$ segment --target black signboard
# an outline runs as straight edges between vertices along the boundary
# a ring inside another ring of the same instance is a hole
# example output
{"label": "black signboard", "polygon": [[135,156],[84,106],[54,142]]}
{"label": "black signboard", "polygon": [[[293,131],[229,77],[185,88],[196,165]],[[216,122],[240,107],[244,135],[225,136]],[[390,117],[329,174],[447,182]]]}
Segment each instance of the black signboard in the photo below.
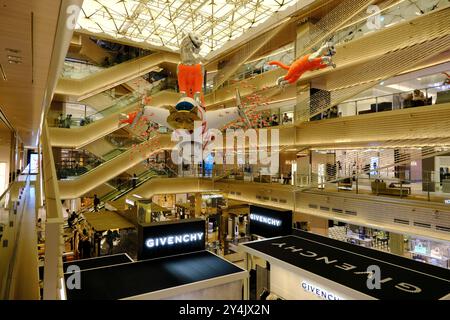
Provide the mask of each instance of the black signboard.
{"label": "black signboard", "polygon": [[291,234],[292,226],[292,210],[282,210],[275,208],[266,207],[260,206],[250,205],[250,212],[249,216],[250,226],[250,233],[256,235],[263,237],[270,237],[281,236]]}
{"label": "black signboard", "polygon": [[[247,243],[242,245],[253,250],[249,252],[257,256],[259,252],[263,258],[289,264],[340,284],[377,299],[411,299],[434,300],[443,298],[450,294],[450,270],[424,264],[422,268],[416,261],[388,254],[384,259],[379,259],[376,250],[367,249],[364,253],[351,251],[345,242],[325,238],[322,243],[319,236],[310,234],[306,232],[297,232],[303,236],[287,236]],[[368,278],[368,269],[372,265],[380,269],[380,288],[369,288],[367,284]],[[392,260],[387,257],[392,256]]]}
{"label": "black signboard", "polygon": [[181,220],[162,222],[147,224],[140,224],[138,230],[138,260],[157,258],[191,252],[205,250],[205,221],[201,219],[189,219],[187,220]]}

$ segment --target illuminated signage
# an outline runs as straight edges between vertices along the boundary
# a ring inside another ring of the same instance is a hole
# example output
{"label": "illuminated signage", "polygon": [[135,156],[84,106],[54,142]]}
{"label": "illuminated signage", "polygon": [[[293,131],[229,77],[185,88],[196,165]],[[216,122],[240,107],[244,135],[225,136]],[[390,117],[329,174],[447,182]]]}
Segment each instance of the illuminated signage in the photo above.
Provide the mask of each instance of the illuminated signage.
{"label": "illuminated signage", "polygon": [[290,234],[292,229],[292,211],[275,208],[261,206],[251,205],[249,215],[249,230],[251,234],[267,238],[272,237],[280,236]]}
{"label": "illuminated signage", "polygon": [[414,248],[414,252],[417,253],[422,254],[426,254],[427,252],[427,248],[424,246],[420,244],[421,245],[416,245]]}
{"label": "illuminated signage", "polygon": [[445,199],[444,202],[446,204],[450,204],[450,199]]}
{"label": "illuminated signage", "polygon": [[129,199],[126,199],[125,202],[130,205],[133,205],[134,207],[135,203],[135,202]]}
{"label": "illuminated signage", "polygon": [[149,259],[181,254],[197,251],[205,250],[205,240],[206,224],[204,219],[183,219],[181,220],[173,220],[139,224],[138,229],[138,260]]}
{"label": "illuminated signage", "polygon": [[208,199],[223,198],[223,195],[217,194],[211,194],[209,195],[202,195],[202,199]]}
{"label": "illuminated signage", "polygon": [[[446,299],[450,293],[448,279],[442,276],[443,269],[429,264],[425,273],[422,264],[409,259],[348,244],[344,242],[301,231],[293,231],[296,235],[284,236],[266,240],[249,242],[241,244],[244,251],[265,259],[273,265],[274,275],[273,280],[277,282],[276,286],[284,287],[282,281],[287,281],[286,287],[305,296],[304,290],[324,299],[360,299],[354,295],[360,293],[376,299],[398,300],[403,299],[431,300]],[[291,280],[284,275],[280,280],[276,280],[277,267],[285,269],[295,274],[296,278]],[[321,278],[311,279],[311,273]],[[440,254],[436,248],[436,254]]]}
{"label": "illuminated signage", "polygon": [[250,214],[250,220],[254,220],[267,224],[275,226],[281,226],[282,223],[281,220],[279,220],[272,218],[256,214]]}
{"label": "illuminated signage", "polygon": [[197,232],[199,233],[184,234],[172,236],[154,238],[150,238],[145,241],[147,248],[151,248],[163,246],[168,245],[174,245],[178,244],[191,242],[196,241],[201,241],[203,238],[204,233],[202,232]]}
{"label": "illuminated signage", "polygon": [[[279,240],[275,240],[271,245],[283,250],[288,250],[285,252],[291,252],[292,254],[301,256],[303,261],[307,260],[303,258],[307,258],[311,261],[323,261],[326,266],[338,268],[338,269],[353,273],[355,275],[361,274],[366,275],[367,268],[361,271],[358,271],[359,267],[347,262],[340,261],[336,258],[330,258],[329,256],[321,255],[311,249],[304,247],[298,247],[294,245],[290,244],[286,242],[276,242]],[[421,288],[415,285],[405,282],[395,283],[394,288],[409,293],[419,293],[423,290]],[[393,277],[387,276],[379,281],[384,285],[390,282],[395,282]],[[314,288],[310,288],[311,290]]]}
{"label": "illuminated signage", "polygon": [[341,298],[333,293],[323,289],[315,285],[309,283],[305,281],[302,281],[301,285],[305,292],[311,293],[322,299],[327,300],[344,300]]}

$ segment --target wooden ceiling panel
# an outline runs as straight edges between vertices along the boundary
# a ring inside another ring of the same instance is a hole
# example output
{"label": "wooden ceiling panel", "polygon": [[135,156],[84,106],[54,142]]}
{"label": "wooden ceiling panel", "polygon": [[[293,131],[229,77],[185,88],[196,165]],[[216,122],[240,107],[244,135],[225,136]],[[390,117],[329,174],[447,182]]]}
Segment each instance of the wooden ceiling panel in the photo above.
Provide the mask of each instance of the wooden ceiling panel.
{"label": "wooden ceiling panel", "polygon": [[[28,146],[35,146],[41,117],[43,96],[47,83],[48,72],[52,51],[60,5],[60,0],[0,0],[0,61],[7,77],[6,82],[0,75],[0,106],[10,122],[17,131],[24,144]],[[21,64],[14,64],[8,62],[8,55],[20,56]]]}

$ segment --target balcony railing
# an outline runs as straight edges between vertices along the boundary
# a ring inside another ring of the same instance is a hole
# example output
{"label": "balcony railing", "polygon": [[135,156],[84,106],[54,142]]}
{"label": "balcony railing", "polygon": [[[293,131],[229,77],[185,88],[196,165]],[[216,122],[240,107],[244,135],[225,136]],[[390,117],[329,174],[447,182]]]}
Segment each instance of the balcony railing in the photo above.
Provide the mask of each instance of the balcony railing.
{"label": "balcony railing", "polygon": [[[11,288],[12,276],[17,249],[19,230],[21,227],[21,222],[23,215],[24,205],[23,203],[24,199],[20,200],[23,196],[24,187],[17,185],[21,182],[12,182],[0,197],[0,243],[2,243],[0,250],[0,300],[7,300]],[[19,202],[12,199],[14,193],[18,193]]]}
{"label": "balcony railing", "polygon": [[[294,48],[292,43],[291,43],[272,55],[267,56],[257,60],[246,63],[239,68],[240,69],[219,87],[222,88],[234,84],[238,82],[269,71],[276,69],[278,67],[268,65],[268,62],[274,60],[280,61],[285,64],[290,65],[294,59]],[[205,94],[212,92],[214,78],[208,81],[205,89]]]}
{"label": "balcony railing", "polygon": [[[76,115],[69,118],[68,117],[67,113],[62,113],[62,119],[57,118],[53,122],[49,122],[53,127],[70,128],[88,125],[94,122],[113,114],[117,114],[131,106],[140,102],[144,93],[135,91],[115,99],[110,105],[100,111],[89,113],[89,110],[94,110],[86,104],[78,103],[70,103],[71,112]],[[141,89],[148,95],[153,95],[163,90],[169,90],[176,91],[177,89],[175,85],[166,78],[150,84],[146,87]],[[52,115],[55,115],[54,111]]]}
{"label": "balcony railing", "polygon": [[314,118],[314,120],[325,119],[366,114],[387,111],[404,109],[450,102],[450,85],[438,85],[420,89],[417,89],[424,95],[415,97],[412,91],[404,91],[375,97],[363,98],[356,100],[344,102],[335,107],[333,107]]}
{"label": "balcony railing", "polygon": [[402,0],[383,7],[382,4],[377,8],[375,7],[371,14],[368,11],[366,17],[352,22],[348,24],[336,32],[332,40],[335,45],[344,44],[348,42],[362,37],[372,32],[389,27],[401,22],[411,20],[418,16],[443,7],[448,5],[448,1],[442,0],[438,1],[418,0]]}

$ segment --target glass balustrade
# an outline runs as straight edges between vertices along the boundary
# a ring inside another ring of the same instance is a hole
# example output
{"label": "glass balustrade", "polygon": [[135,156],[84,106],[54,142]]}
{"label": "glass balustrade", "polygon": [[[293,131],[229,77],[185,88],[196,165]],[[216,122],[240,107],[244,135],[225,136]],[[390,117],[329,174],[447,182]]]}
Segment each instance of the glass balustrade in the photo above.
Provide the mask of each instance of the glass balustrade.
{"label": "glass balustrade", "polygon": [[341,192],[362,194],[403,198],[411,200],[428,201],[444,204],[448,202],[450,197],[450,173],[447,178],[437,177],[435,171],[422,171],[421,178],[411,179],[412,173],[410,170],[398,171],[393,171],[392,168],[380,169],[376,169],[370,172],[358,173],[351,176],[340,176],[336,174],[332,175],[314,173],[308,174],[300,174],[294,173],[294,175],[280,173],[272,174],[251,166],[242,166],[237,169],[227,169],[222,166],[216,166],[213,172],[213,178],[216,180],[233,180],[245,182],[272,184],[281,184],[298,188],[301,190],[319,190],[329,192]]}
{"label": "glass balustrade", "polygon": [[[273,60],[280,61],[285,64],[290,65],[294,58],[294,48],[292,42],[284,47],[272,54],[263,58],[248,62],[239,67],[238,71],[231,75],[228,80],[223,83],[220,87],[221,88],[231,85],[238,82],[255,76],[277,68],[276,66],[272,66],[268,65],[268,62]],[[214,84],[214,78],[212,78],[207,80],[205,91],[206,94],[212,92]]]}
{"label": "glass balustrade", "polygon": [[393,171],[391,167],[384,169],[375,169],[369,172],[359,173],[349,176],[344,176],[313,173],[307,175],[303,174],[296,175],[295,180],[295,185],[306,190],[320,190],[328,192],[339,192],[363,194],[403,198],[411,200],[428,201],[444,204],[449,197],[450,189],[450,179],[446,178],[441,179],[437,177],[435,171],[422,171],[421,177],[413,179],[411,170]]}
{"label": "glass balustrade", "polygon": [[331,41],[336,45],[343,44],[362,37],[370,33],[390,27],[401,22],[411,20],[423,14],[448,6],[448,0],[442,0],[433,1],[425,0],[402,0],[386,6],[374,6],[368,7],[367,12],[368,17],[354,21],[337,31]]}
{"label": "glass balustrade", "polygon": [[0,247],[0,300],[7,299],[7,295],[10,289],[12,273],[12,265],[17,248],[18,232],[21,223],[22,211],[24,207],[23,200],[19,200],[23,191],[25,188],[24,182],[12,182],[0,197],[0,243],[2,244]]}
{"label": "glass balustrade", "polygon": [[61,78],[68,79],[72,79],[76,80],[84,78],[105,69],[104,67],[99,66],[84,62],[73,60],[65,60],[64,63]]}
{"label": "glass balustrade", "polygon": [[71,108],[62,108],[70,111],[62,113],[62,116],[58,115],[58,112],[52,112],[51,116],[54,120],[49,122],[49,126],[64,128],[70,128],[88,125],[94,122],[104,118],[110,115],[117,114],[128,108],[134,104],[138,104],[141,100],[144,94],[151,96],[163,90],[173,91],[177,92],[176,83],[166,78],[152,83],[148,83],[148,87],[142,87],[140,92],[136,91],[120,97],[118,98],[114,98],[113,102],[108,106],[99,111],[97,111],[88,105],[80,103],[66,103]]}
{"label": "glass balustrade", "polygon": [[78,80],[89,76],[93,74],[124,62],[144,57],[152,53],[151,51],[135,48],[133,48],[132,52],[124,53],[111,51],[111,58],[107,58],[100,64],[96,65],[85,61],[67,58],[64,62],[63,69],[61,74],[61,78]]}
{"label": "glass balustrade", "polygon": [[63,149],[61,151],[60,161],[56,162],[55,164],[57,175],[59,180],[71,180],[76,179],[85,174],[113,160],[119,156],[149,139],[156,139],[160,133],[155,131],[146,139],[142,139],[138,137],[129,135],[128,136],[115,133],[111,133],[103,138],[112,146],[109,150],[100,156],[92,153],[87,150]]}
{"label": "glass balustrade", "polygon": [[[326,110],[317,116],[314,120],[326,119],[358,115],[417,107],[431,105],[446,103],[450,102],[450,85],[437,84],[439,85],[418,89],[419,95],[414,95],[414,90],[406,91],[400,91],[391,94],[373,97],[363,98],[356,100],[343,102],[336,106]],[[260,128],[291,124],[293,124],[295,105],[278,108],[270,108],[254,111],[248,114],[254,128]],[[70,127],[87,125],[109,115],[116,114],[122,111],[134,103],[138,103],[141,99],[141,95],[135,92],[117,99],[112,105],[106,108],[101,111],[89,114],[85,118],[73,117],[70,120]],[[78,106],[81,111],[78,115],[88,110],[86,105],[82,104],[71,104],[72,110]],[[55,121],[54,126],[67,127],[67,117],[60,122]],[[160,127],[159,133],[167,132],[166,127]],[[156,91],[168,86],[153,88]],[[250,100],[247,104],[251,105]],[[236,123],[235,127],[240,126]]]}
{"label": "glass balustrade", "polygon": [[[359,99],[352,101],[347,101],[342,103],[337,106],[338,110],[337,116],[351,116],[379,112],[403,109],[424,106],[446,103],[450,102],[450,85],[439,85],[431,87],[417,89],[417,94],[412,91],[404,91],[387,95]],[[321,115],[322,119],[330,118],[328,110]]]}
{"label": "glass balustrade", "polygon": [[[447,0],[440,0],[432,2],[425,0],[404,0],[384,7],[373,7],[371,12],[368,12],[366,17],[352,22],[339,29],[334,35],[331,41],[336,45],[340,45],[359,38],[371,33],[394,25],[400,22],[410,20],[416,18],[421,15],[449,5]],[[295,57],[294,47],[293,44],[289,44],[271,55],[257,60],[246,63],[225,82],[219,88],[228,86],[240,81],[277,68],[276,66],[269,66],[267,63],[272,60],[278,60],[285,64],[290,65]],[[211,93],[214,86],[214,77],[207,80],[205,93]]]}

